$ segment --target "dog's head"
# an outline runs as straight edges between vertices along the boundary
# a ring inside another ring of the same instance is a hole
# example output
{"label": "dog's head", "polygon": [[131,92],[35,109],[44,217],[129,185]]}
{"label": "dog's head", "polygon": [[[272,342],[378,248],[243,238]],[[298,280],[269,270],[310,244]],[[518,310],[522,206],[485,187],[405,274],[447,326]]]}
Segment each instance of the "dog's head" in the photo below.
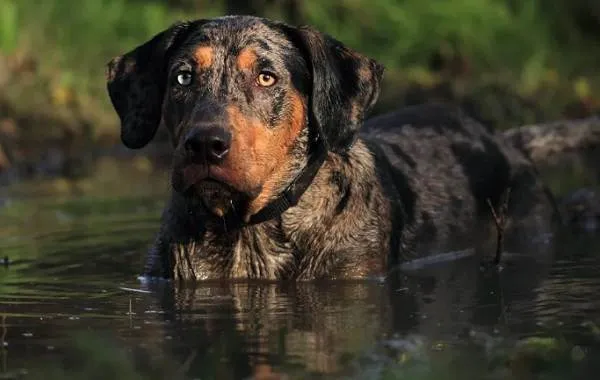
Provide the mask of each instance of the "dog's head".
{"label": "dog's head", "polygon": [[134,50],[112,60],[108,65],[108,92],[122,123],[121,138],[126,147],[137,149],[149,143],[161,122],[168,128],[175,148],[172,182],[174,190],[199,197],[209,211],[218,216],[223,215],[231,206],[243,208],[246,216],[257,212],[291,181],[306,156],[311,134],[319,133],[333,153],[343,153],[352,145],[364,117],[378,97],[383,67],[376,62],[349,49],[336,40],[309,27],[294,27],[281,23],[249,16],[228,16],[216,19],[179,23],[160,33]]}

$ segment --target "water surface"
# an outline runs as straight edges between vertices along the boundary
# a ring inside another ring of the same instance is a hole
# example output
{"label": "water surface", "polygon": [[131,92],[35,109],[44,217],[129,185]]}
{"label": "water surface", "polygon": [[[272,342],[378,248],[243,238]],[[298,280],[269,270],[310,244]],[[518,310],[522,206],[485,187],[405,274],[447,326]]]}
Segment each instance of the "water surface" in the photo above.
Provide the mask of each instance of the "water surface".
{"label": "water surface", "polygon": [[398,281],[335,282],[299,284],[213,283],[194,286],[144,285],[137,280],[144,254],[156,231],[165,196],[163,182],[120,186],[117,195],[109,195],[95,184],[96,193],[63,192],[62,196],[23,191],[4,195],[0,213],[0,253],[11,263],[0,268],[0,378],[100,378],[275,379],[282,378],[435,379],[594,379],[600,368],[600,236],[561,234],[552,243],[550,256],[516,252],[500,273],[480,271],[478,260],[472,258],[431,267],[402,276]]}

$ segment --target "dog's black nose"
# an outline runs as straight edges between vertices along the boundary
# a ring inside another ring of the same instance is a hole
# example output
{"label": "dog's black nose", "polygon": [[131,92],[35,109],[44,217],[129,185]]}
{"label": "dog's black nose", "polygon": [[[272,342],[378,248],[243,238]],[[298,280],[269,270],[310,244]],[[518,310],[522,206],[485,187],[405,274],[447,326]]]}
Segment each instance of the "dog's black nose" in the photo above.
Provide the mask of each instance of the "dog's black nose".
{"label": "dog's black nose", "polygon": [[223,128],[217,127],[211,128],[195,128],[187,134],[184,143],[185,149],[191,154],[200,158],[204,158],[210,163],[217,164],[224,160],[230,149],[231,145],[231,133]]}

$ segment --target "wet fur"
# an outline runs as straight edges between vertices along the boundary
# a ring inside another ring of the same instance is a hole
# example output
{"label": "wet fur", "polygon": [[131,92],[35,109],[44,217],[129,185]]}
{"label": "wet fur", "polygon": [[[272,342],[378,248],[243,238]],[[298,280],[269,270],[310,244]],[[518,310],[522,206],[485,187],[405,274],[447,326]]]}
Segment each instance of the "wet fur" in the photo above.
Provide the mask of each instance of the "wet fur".
{"label": "wet fur", "polygon": [[[269,178],[273,197],[284,188],[306,163],[313,135],[321,132],[330,148],[328,158],[298,204],[273,220],[233,230],[208,211],[199,199],[174,190],[163,214],[161,227],[144,271],[146,275],[188,280],[231,279],[296,280],[329,279],[358,279],[385,275],[396,265],[407,260],[449,249],[464,248],[486,240],[490,225],[489,200],[497,208],[504,190],[511,188],[510,210],[514,227],[532,226],[545,231],[553,216],[552,200],[539,180],[531,163],[519,152],[504,143],[478,123],[452,108],[436,105],[409,108],[368,120],[359,132],[363,119],[377,99],[383,69],[376,62],[353,52],[329,37],[311,29],[296,28],[262,19],[243,17],[222,18],[213,33],[238,33],[252,31],[266,38],[266,49],[280,49],[292,43],[294,54],[283,54],[289,68],[307,62],[313,83],[307,83],[301,76],[291,78],[294,88],[306,97],[307,110],[318,123],[305,126],[295,138],[275,177]],[[165,88],[164,63],[141,74],[134,73],[140,58],[155,59],[157,52],[175,54],[206,21],[202,20],[171,28],[146,45],[111,62],[109,66],[109,92],[123,125],[122,137],[126,145],[135,148],[145,145],[152,138],[160,119],[165,121],[182,111],[164,104],[162,116],[147,107],[162,107]],[[176,146],[182,132],[171,129]],[[144,85],[153,87],[152,91],[140,90]],[[147,84],[153,74],[156,85]]]}
{"label": "wet fur", "polygon": [[[427,105],[406,109],[368,121],[358,142],[344,155],[331,154],[298,206],[287,211],[280,219],[223,234],[198,229],[203,224],[201,214],[195,224],[186,211],[190,206],[176,193],[165,212],[162,230],[154,252],[150,254],[146,272],[155,276],[202,280],[227,278],[250,279],[299,279],[332,278],[355,279],[385,275],[395,265],[424,255],[440,253],[446,250],[473,247],[481,233],[488,234],[492,231],[488,198],[498,209],[501,195],[510,186],[512,190],[510,212],[512,216],[508,241],[512,238],[522,246],[518,238],[534,239],[536,234],[551,229],[554,211],[551,197],[537,177],[534,167],[511,146],[504,146],[482,126],[453,109],[435,105]],[[157,259],[170,259],[158,265]],[[489,254],[495,248],[488,244]]]}
{"label": "wet fur", "polygon": [[[251,278],[256,279],[310,279],[323,277],[361,278],[371,275],[378,275],[385,271],[387,260],[385,252],[389,251],[389,216],[385,215],[389,207],[380,184],[374,180],[376,172],[371,154],[363,142],[358,142],[345,157],[334,155],[330,156],[297,206],[288,210],[278,219],[224,233],[211,231],[211,225],[207,226],[202,213],[192,216],[184,210],[198,210],[184,197],[174,192],[163,217],[162,229],[147,267],[147,272],[153,275],[189,279]],[[157,260],[166,259],[159,266]]]}

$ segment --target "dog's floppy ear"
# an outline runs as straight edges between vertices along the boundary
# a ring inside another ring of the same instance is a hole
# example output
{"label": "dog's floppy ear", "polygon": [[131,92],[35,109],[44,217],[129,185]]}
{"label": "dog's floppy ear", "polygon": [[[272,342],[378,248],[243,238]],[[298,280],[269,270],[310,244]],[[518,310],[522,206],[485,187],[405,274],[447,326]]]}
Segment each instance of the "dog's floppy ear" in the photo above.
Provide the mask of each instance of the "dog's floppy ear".
{"label": "dog's floppy ear", "polygon": [[132,149],[142,148],[150,142],[154,136],[160,123],[163,98],[167,79],[166,67],[170,50],[180,41],[183,40],[193,23],[176,23],[168,29],[156,35],[152,39],[123,55],[112,59],[107,66],[107,87],[110,98],[121,122],[121,139],[125,146]]}
{"label": "dog's floppy ear", "polygon": [[352,50],[335,39],[308,26],[293,28],[293,32],[300,40],[301,47],[308,57],[312,72],[312,90],[311,101],[313,114],[320,126],[331,151],[339,153],[345,152],[353,144],[366,114],[371,110],[379,95],[381,79],[383,75],[384,67],[376,61]]}

